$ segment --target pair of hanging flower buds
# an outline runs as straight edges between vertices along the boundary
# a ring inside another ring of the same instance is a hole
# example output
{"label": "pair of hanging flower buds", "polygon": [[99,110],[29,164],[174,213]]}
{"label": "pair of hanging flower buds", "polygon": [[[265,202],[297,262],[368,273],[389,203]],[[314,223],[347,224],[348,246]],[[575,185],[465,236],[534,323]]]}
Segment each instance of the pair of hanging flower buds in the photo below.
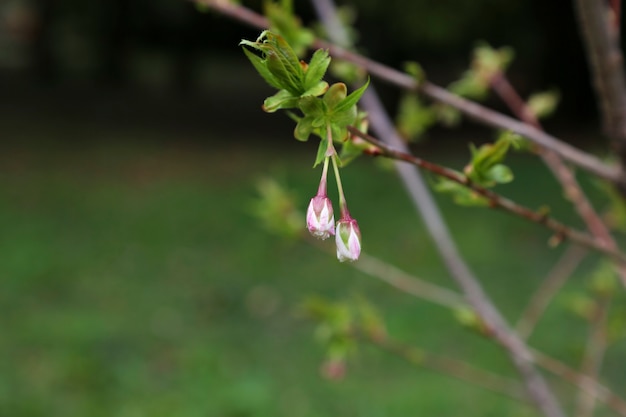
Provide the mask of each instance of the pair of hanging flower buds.
{"label": "pair of hanging flower buds", "polygon": [[[357,221],[350,216],[344,194],[336,162],[335,155],[325,158],[322,175],[316,196],[312,198],[308,207],[306,219],[309,232],[315,237],[321,239],[326,239],[335,234],[338,261],[342,262],[347,261],[354,261],[359,258],[361,250],[361,236]],[[335,223],[332,203],[327,195],[327,176],[329,159],[332,159],[336,179],[339,193],[341,218]]]}

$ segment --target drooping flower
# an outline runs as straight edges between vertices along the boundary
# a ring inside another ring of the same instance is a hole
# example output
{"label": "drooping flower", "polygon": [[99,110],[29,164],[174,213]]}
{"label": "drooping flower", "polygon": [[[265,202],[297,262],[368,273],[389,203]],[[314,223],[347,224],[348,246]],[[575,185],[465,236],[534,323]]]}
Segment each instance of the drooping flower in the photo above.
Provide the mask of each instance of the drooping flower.
{"label": "drooping flower", "polygon": [[337,222],[336,229],[336,235],[337,257],[340,262],[349,261],[355,261],[359,258],[361,250],[361,236],[357,221],[346,214]]}
{"label": "drooping flower", "polygon": [[335,224],[332,204],[329,198],[325,195],[319,194],[312,198],[308,207],[306,219],[309,232],[314,236],[321,239],[326,239],[335,233]]}

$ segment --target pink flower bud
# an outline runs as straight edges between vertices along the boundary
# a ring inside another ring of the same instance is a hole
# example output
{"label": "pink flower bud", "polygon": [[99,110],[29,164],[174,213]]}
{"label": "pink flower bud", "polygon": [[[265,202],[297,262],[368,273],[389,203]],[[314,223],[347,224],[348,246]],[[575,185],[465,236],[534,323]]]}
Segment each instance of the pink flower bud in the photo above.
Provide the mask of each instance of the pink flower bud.
{"label": "pink flower bud", "polygon": [[326,379],[334,381],[338,381],[344,378],[346,373],[346,362],[342,359],[328,359],[321,365],[320,370],[321,375]]}
{"label": "pink flower bud", "polygon": [[326,239],[331,235],[335,235],[335,224],[332,204],[329,198],[324,195],[318,195],[311,199],[307,212],[307,227],[310,233],[314,236],[321,239]]}
{"label": "pink flower bud", "polygon": [[339,220],[336,226],[336,235],[337,257],[340,262],[348,261],[354,261],[359,258],[361,250],[361,237],[359,228],[356,220],[352,218],[348,216]]}

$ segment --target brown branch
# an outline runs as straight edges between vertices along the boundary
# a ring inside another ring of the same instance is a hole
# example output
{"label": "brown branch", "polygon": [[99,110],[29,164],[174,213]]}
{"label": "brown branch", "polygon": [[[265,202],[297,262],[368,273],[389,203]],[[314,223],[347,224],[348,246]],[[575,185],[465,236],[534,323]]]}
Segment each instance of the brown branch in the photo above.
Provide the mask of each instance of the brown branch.
{"label": "brown branch", "polygon": [[448,179],[466,187],[488,200],[490,207],[498,208],[530,221],[544,226],[554,232],[558,238],[566,238],[574,242],[602,253],[622,264],[626,265],[626,255],[615,249],[609,247],[603,242],[583,232],[571,228],[546,215],[542,212],[533,210],[518,204],[490,190],[473,183],[465,176],[453,170],[400,151],[395,150],[372,136],[362,132],[353,127],[348,127],[350,132],[378,147],[381,155],[406,162],[427,170],[437,175]]}
{"label": "brown branch", "polygon": [[[610,21],[610,12],[609,5],[603,0],[575,0],[581,34],[585,44],[591,71],[593,75],[593,82],[603,118],[603,125],[605,133],[612,140],[623,170],[626,165],[626,79],[624,73],[623,55],[620,49],[618,31],[615,30],[615,24]],[[614,7],[619,10],[619,2],[614,2]],[[619,19],[619,15],[615,15],[615,20]]]}
{"label": "brown branch", "polygon": [[611,16],[610,20],[616,34],[615,36],[619,37],[621,22],[621,0],[610,0],[611,10]]}
{"label": "brown branch", "polygon": [[[617,183],[626,182],[622,177],[619,169],[608,165],[596,157],[578,149],[528,124],[517,121],[507,116],[460,97],[438,86],[427,81],[418,84],[414,78],[407,74],[345,49],[320,40],[315,40],[314,47],[327,49],[334,58],[349,61],[365,69],[373,76],[404,89],[418,91],[433,100],[452,106],[476,121],[495,128],[508,130],[517,133],[535,143],[557,152],[560,156],[601,178]],[[224,15],[256,28],[265,29],[270,25],[267,19],[244,7],[232,4],[226,1],[214,0],[190,0],[208,7]]]}
{"label": "brown branch", "polygon": [[[563,161],[557,153],[539,146],[537,150],[542,159],[562,186],[566,197],[571,201],[575,209],[586,225],[591,234],[597,239],[602,241],[610,248],[618,250],[617,244],[611,235],[608,228],[594,209],[577,181],[573,172]],[[521,98],[503,73],[499,71],[495,73],[491,80],[491,85],[494,90],[519,119],[542,130],[541,125],[536,117]],[[623,283],[626,287],[626,267],[618,267],[618,272]]]}
{"label": "brown branch", "polygon": [[[577,181],[572,171],[564,163],[558,154],[548,149],[538,147],[539,154],[545,163],[553,173],[562,186],[567,197],[573,204],[580,217],[583,219],[589,230],[595,237],[602,240],[608,245],[617,247],[607,228],[590,203]],[[538,120],[519,95],[502,72],[497,72],[491,80],[491,85],[494,90],[503,100],[519,119],[540,129],[542,128]]]}
{"label": "brown branch", "polygon": [[570,245],[562,256],[552,269],[548,275],[542,282],[539,288],[534,293],[516,325],[518,335],[523,339],[528,339],[540,318],[550,302],[562,287],[587,253],[587,249],[577,245]]}

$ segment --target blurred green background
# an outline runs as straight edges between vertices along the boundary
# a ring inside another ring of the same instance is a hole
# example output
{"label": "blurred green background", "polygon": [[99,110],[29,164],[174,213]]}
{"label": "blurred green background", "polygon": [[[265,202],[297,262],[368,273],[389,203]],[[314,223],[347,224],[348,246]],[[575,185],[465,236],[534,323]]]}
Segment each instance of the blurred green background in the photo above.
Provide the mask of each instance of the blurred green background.
{"label": "blurred green background", "polygon": [[[535,416],[534,410],[472,385],[415,367],[370,347],[361,345],[342,381],[328,381],[319,375],[326,349],[314,340],[314,325],[296,313],[299,304],[314,293],[338,302],[360,294],[383,312],[390,334],[401,341],[468,361],[505,375],[515,376],[503,351],[459,325],[451,312],[403,294],[303,242],[289,241],[266,232],[252,213],[258,179],[273,176],[292,191],[302,212],[318,186],[319,171],[311,169],[315,147],[292,140],[292,124],[282,116],[262,114],[259,106],[267,91],[236,46],[241,37],[254,37],[256,32],[210,14],[199,14],[184,1],[135,2],[2,1],[1,4],[0,131],[0,416],[224,416],[348,416],[371,417],[403,415]],[[564,43],[548,34],[576,39],[570,7],[547,6],[541,2],[495,2],[485,1],[411,2],[415,24],[388,24],[407,12],[402,2],[357,2],[362,40],[372,54],[391,63],[427,56],[424,66],[445,84],[460,75],[475,39],[483,38],[498,47],[503,41],[516,48],[521,60],[511,69],[522,91],[559,84],[565,101],[589,95],[578,43]],[[446,196],[437,196],[461,250],[509,320],[515,321],[564,248],[547,249],[548,232],[502,213],[455,207]],[[449,288],[455,288],[394,174],[365,158],[345,169],[344,184],[351,209],[362,230],[364,250],[423,278]],[[546,169],[531,156],[513,155],[510,163],[519,179],[501,191],[533,208],[548,203],[557,218],[581,226]],[[573,366],[579,365],[587,325],[568,312],[566,293],[549,310],[530,342]],[[491,139],[490,131],[468,124],[456,131],[435,130],[417,150],[427,158],[460,169],[468,157],[467,142]],[[593,105],[564,105],[552,127],[580,145],[597,149]],[[604,382],[617,387],[626,383],[623,366],[626,343],[621,339],[607,351]],[[571,280],[565,293],[581,290],[597,258],[589,257]],[[601,208],[606,202],[596,186],[584,176],[581,181]],[[574,403],[573,391],[566,385],[554,385],[568,407]],[[547,70],[546,56],[568,69],[565,77]],[[549,16],[567,24],[557,31]],[[395,93],[382,90],[392,107]],[[307,3],[302,2],[305,18],[311,18]],[[560,43],[560,58],[551,57]]]}

